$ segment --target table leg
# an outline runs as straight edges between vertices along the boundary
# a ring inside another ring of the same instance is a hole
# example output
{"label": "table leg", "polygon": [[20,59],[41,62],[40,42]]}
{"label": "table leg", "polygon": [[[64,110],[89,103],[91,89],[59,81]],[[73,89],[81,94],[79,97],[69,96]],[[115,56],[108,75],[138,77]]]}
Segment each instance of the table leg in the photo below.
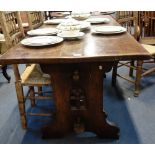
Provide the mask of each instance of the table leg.
{"label": "table leg", "polygon": [[103,104],[104,106],[103,99],[103,94],[104,90],[103,85],[104,79],[103,77],[104,73],[110,71],[111,67],[110,64],[104,63],[103,64],[97,65],[93,65],[91,69],[90,75],[87,80],[89,81],[89,82],[86,93],[87,93],[87,97],[89,105],[86,118],[86,129],[87,131],[91,131],[95,133],[101,138],[119,138],[119,128],[114,125],[113,123],[106,121],[107,115],[103,110],[104,110]]}
{"label": "table leg", "polygon": [[90,131],[96,133],[99,137],[104,138],[118,138],[119,129],[113,124],[106,121],[107,116],[103,110],[103,84],[104,76],[105,72],[107,72],[111,70],[113,63],[82,63],[80,64],[74,64],[52,65],[41,65],[43,71],[51,75],[52,85],[54,92],[54,98],[56,105],[56,115],[55,122],[47,127],[43,129],[43,134],[44,138],[61,137],[73,131],[77,132]]}
{"label": "table leg", "polygon": [[67,77],[66,79],[67,73],[66,74],[63,70],[63,68],[59,67],[53,67],[55,66],[49,67],[51,66],[45,66],[45,69],[43,66],[44,71],[47,71],[51,76],[52,85],[54,102],[56,103],[56,114],[54,122],[50,125],[42,129],[43,137],[44,138],[60,138],[64,136],[66,134],[70,132],[71,132],[71,123],[70,125],[71,119],[69,103],[68,98],[69,100],[69,82]]}

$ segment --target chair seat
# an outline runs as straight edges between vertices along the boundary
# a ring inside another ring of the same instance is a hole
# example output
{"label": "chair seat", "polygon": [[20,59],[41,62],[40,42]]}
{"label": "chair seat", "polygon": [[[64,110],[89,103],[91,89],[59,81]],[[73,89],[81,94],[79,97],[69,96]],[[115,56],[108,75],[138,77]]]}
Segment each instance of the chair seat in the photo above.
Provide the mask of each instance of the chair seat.
{"label": "chair seat", "polygon": [[40,66],[37,64],[33,64],[27,67],[26,68],[21,76],[21,83],[24,85],[37,85],[35,86],[42,85],[49,85],[51,84],[51,80],[50,75],[46,74],[44,74],[41,70]]}
{"label": "chair seat", "polygon": [[143,44],[155,45],[155,37],[145,37],[143,38],[139,41],[142,45]]}
{"label": "chair seat", "polygon": [[155,55],[155,46],[151,45],[142,44],[142,45],[151,55]]}

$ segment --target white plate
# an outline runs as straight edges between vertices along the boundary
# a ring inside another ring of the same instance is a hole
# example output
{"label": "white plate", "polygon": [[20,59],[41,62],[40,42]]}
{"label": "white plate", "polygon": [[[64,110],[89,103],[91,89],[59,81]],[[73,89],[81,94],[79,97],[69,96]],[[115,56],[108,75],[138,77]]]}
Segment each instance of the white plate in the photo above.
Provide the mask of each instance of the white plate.
{"label": "white plate", "polygon": [[126,32],[126,28],[119,26],[97,26],[99,27],[95,27],[92,29],[92,33],[109,34],[121,33]]}
{"label": "white plate", "polygon": [[21,43],[22,44],[28,46],[40,46],[51,45],[59,43],[63,41],[63,38],[55,36],[38,36],[34,37],[28,38],[22,40]]}
{"label": "white plate", "polygon": [[48,20],[44,21],[44,24],[59,24],[65,20],[66,19],[50,19],[52,20]]}
{"label": "white plate", "polygon": [[68,40],[69,38],[69,40],[76,39],[82,39],[85,34],[86,33],[80,32],[78,33],[77,34],[73,36],[74,35],[71,36],[65,35],[62,33],[58,33],[57,36],[61,37]]}
{"label": "white plate", "polygon": [[92,23],[91,24],[107,23],[110,22],[110,19],[106,18],[90,18],[85,21]]}
{"label": "white plate", "polygon": [[42,28],[33,30],[27,32],[27,34],[31,36],[42,35],[53,35],[57,34],[58,30],[55,28]]}
{"label": "white plate", "polygon": [[78,23],[80,23],[80,28],[81,26],[80,30],[83,31],[81,30],[86,30],[90,28],[91,24],[90,26],[90,22],[82,21]]}

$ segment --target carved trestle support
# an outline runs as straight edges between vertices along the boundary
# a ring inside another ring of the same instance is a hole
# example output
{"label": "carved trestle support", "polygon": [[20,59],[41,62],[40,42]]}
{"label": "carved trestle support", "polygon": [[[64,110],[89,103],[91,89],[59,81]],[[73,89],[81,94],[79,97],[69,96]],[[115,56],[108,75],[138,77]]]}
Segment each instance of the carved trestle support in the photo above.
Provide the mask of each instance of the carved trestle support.
{"label": "carved trestle support", "polygon": [[97,63],[83,63],[71,64],[41,65],[44,72],[51,75],[51,80],[54,93],[54,98],[56,106],[56,116],[54,122],[42,130],[43,136],[44,138],[55,137],[62,137],[67,134],[73,131],[77,133],[80,133],[84,131],[88,131],[93,132],[97,135],[102,138],[118,138],[119,129],[115,125],[110,123],[106,121],[107,116],[103,109],[104,109],[103,104],[103,85],[104,77],[105,73],[110,71],[113,65],[113,62],[107,62]]}
{"label": "carved trestle support", "polygon": [[80,83],[80,71],[77,69],[75,69],[72,74],[71,80],[72,82],[72,87],[70,91],[70,104],[71,110],[74,116],[74,126],[73,128],[76,133],[80,133],[84,131],[85,129],[84,122],[82,116],[80,116],[79,112],[83,110],[86,110],[86,99],[85,90],[83,89],[81,84]]}

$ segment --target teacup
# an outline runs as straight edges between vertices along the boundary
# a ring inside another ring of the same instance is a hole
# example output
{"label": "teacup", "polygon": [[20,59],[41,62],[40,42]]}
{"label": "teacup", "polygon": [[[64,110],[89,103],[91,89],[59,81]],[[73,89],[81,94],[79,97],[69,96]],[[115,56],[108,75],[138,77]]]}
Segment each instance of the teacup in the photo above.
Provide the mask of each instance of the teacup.
{"label": "teacup", "polygon": [[81,27],[79,22],[73,19],[69,19],[67,20],[66,20],[58,25],[57,28],[58,29],[60,30],[63,35],[68,36],[76,36],[79,32]]}
{"label": "teacup", "polygon": [[61,33],[63,36],[67,36],[72,37],[77,36],[79,34],[79,30],[62,30]]}

